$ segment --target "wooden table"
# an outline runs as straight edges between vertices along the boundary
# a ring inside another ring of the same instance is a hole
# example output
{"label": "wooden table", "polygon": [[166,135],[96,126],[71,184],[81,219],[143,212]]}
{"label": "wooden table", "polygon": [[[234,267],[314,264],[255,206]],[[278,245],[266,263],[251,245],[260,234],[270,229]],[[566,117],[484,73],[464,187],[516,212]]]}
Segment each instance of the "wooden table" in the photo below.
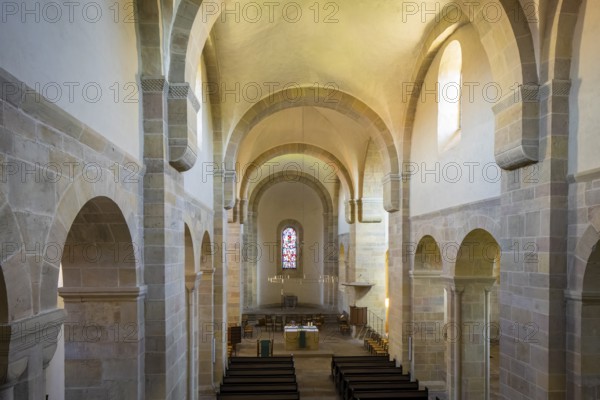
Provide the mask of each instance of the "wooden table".
{"label": "wooden table", "polygon": [[[315,326],[286,326],[284,329],[284,334],[285,350],[318,350],[319,340],[319,329]],[[304,343],[302,343],[302,337],[304,337]]]}

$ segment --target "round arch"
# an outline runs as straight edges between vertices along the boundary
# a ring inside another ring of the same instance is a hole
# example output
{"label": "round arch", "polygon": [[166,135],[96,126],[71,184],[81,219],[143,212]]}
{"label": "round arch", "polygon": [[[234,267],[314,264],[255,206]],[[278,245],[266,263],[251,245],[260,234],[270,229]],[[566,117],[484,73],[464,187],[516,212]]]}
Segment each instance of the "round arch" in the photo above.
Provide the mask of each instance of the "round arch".
{"label": "round arch", "polygon": [[320,182],[315,180],[314,177],[307,173],[294,171],[280,171],[264,179],[255,187],[250,196],[248,205],[250,210],[255,213],[256,212],[262,196],[263,196],[267,189],[276,184],[283,182],[299,182],[309,187],[315,191],[319,197],[322,203],[324,212],[329,214],[333,214],[334,208],[332,199],[330,194],[326,187]]}
{"label": "round arch", "polygon": [[[141,259],[143,237],[138,225],[136,216],[139,215],[138,204],[138,199],[135,193],[127,191],[116,184],[114,178],[109,170],[102,170],[108,174],[104,185],[95,184],[86,180],[82,175],[78,176],[58,201],[58,205],[45,242],[53,245],[60,249],[64,249],[69,230],[83,206],[94,198],[107,198],[114,203],[122,215],[126,225],[135,254],[135,278],[138,285],[143,282],[140,273],[141,269],[138,263]],[[45,261],[44,270],[41,274],[40,295],[40,310],[55,309],[57,304],[57,293],[60,263],[60,257],[53,257]]]}
{"label": "round arch", "polygon": [[500,248],[495,238],[485,229],[477,228],[470,231],[461,242],[458,251],[455,265],[454,276],[485,276],[490,277],[497,276],[500,256]]}
{"label": "round arch", "polygon": [[[533,38],[526,16],[519,2],[504,0],[499,2],[502,8],[500,17],[496,21],[482,14],[488,9],[497,7],[497,3],[491,0],[483,1],[473,8],[473,3],[464,0],[460,0],[453,4],[460,7],[461,12],[458,19],[441,18],[424,41],[421,52],[418,57],[411,82],[414,82],[414,90],[411,91],[403,126],[402,156],[404,161],[410,161],[411,145],[414,127],[414,118],[421,94],[421,86],[430,67],[437,54],[447,41],[459,28],[471,24],[478,34],[490,62],[492,75],[499,85],[512,93],[517,89],[515,85],[520,87],[539,84]],[[499,164],[514,167],[510,160],[499,160]],[[500,113],[513,103],[500,106],[496,113]],[[516,96],[506,96],[501,99],[499,103],[509,100]],[[537,103],[524,103],[525,108]],[[505,33],[512,33],[507,41]],[[498,58],[500,62],[493,62]],[[496,132],[500,131],[497,126]]]}
{"label": "round arch", "polygon": [[272,148],[264,152],[257,157],[250,163],[243,176],[241,181],[239,195],[242,200],[247,199],[248,193],[250,176],[263,165],[272,159],[287,154],[302,154],[314,157],[327,163],[329,162],[334,164],[338,171],[338,175],[348,195],[350,200],[354,200],[354,186],[350,175],[345,165],[336,157],[331,153],[317,146],[303,143],[291,143]]}
{"label": "round arch", "polygon": [[256,124],[267,117],[285,109],[310,106],[328,108],[344,114],[367,129],[376,133],[371,136],[382,156],[385,170],[387,174],[384,178],[384,206],[387,211],[392,212],[400,209],[400,179],[399,160],[391,131],[379,115],[366,104],[357,98],[340,90],[333,91],[329,96],[313,87],[301,86],[279,91],[265,97],[249,108],[236,124],[228,140],[224,160],[225,167],[233,170],[237,159],[240,144]]}
{"label": "round arch", "polygon": [[[243,304],[248,307],[256,306],[258,299],[257,290],[258,286],[257,263],[258,259],[257,252],[258,209],[262,196],[273,186],[281,183],[290,182],[300,183],[307,186],[315,192],[320,199],[323,212],[323,237],[327,244],[337,243],[337,230],[335,224],[337,217],[332,198],[326,187],[319,181],[315,180],[313,176],[303,172],[280,171],[260,181],[252,191],[248,203],[249,213],[248,211],[247,228],[244,238],[243,248],[245,252],[242,261],[242,279],[245,283],[243,290]],[[324,257],[323,262],[324,273],[337,276],[338,264],[336,259],[331,261],[329,257]]]}
{"label": "round arch", "polygon": [[0,323],[4,322],[8,322],[32,315],[34,313],[33,306],[31,276],[28,268],[24,268],[24,264],[21,258],[21,252],[23,241],[22,233],[17,222],[14,214],[4,194],[0,192],[0,216],[1,226],[0,235],[2,239],[2,249],[0,255]]}
{"label": "round arch", "polygon": [[440,249],[435,239],[430,235],[424,235],[419,241],[416,248],[413,266],[414,271],[442,271],[443,265]]}

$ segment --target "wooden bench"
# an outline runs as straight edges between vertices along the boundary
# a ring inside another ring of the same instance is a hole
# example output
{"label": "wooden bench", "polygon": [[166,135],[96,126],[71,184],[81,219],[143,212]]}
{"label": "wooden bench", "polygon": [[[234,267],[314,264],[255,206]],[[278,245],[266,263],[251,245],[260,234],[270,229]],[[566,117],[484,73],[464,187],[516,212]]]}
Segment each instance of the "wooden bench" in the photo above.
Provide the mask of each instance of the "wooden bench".
{"label": "wooden bench", "polygon": [[349,386],[354,383],[365,383],[388,382],[411,382],[410,374],[383,375],[369,374],[361,375],[349,376],[343,377],[342,383],[339,388],[339,393],[343,394],[347,392]]}
{"label": "wooden bench", "polygon": [[295,368],[279,368],[277,369],[242,369],[232,370],[228,369],[225,376],[276,376],[295,375]]}
{"label": "wooden bench", "polygon": [[299,399],[298,387],[296,379],[293,357],[289,356],[263,358],[259,357],[231,357],[216,399],[223,400],[244,399],[277,400],[294,400]]}
{"label": "wooden bench", "polygon": [[218,393],[217,396],[217,400],[281,400],[299,400],[300,398],[299,393],[272,393],[268,394],[262,393],[263,394],[249,393],[228,393],[222,394]]}
{"label": "wooden bench", "polygon": [[354,398],[354,400],[374,400],[397,399],[419,400],[423,399],[428,400],[428,389],[426,388],[422,390],[412,390],[383,392],[361,392],[357,394]]}
{"label": "wooden bench", "polygon": [[346,370],[354,368],[363,368],[372,367],[376,368],[387,367],[396,367],[394,361],[380,360],[382,361],[374,361],[352,362],[340,362],[335,364],[333,371],[333,375],[332,377],[335,381],[339,373],[342,368]]}
{"label": "wooden bench", "polygon": [[402,367],[380,367],[372,366],[367,368],[361,367],[348,367],[340,366],[335,381],[336,387],[340,387],[341,383],[345,377],[359,375],[402,375]]}
{"label": "wooden bench", "polygon": [[344,400],[351,400],[359,396],[363,392],[378,392],[383,391],[387,392],[392,391],[404,391],[408,390],[417,391],[419,390],[419,385],[418,381],[413,382],[409,381],[404,382],[389,382],[367,383],[353,383],[343,395]]}
{"label": "wooden bench", "polygon": [[245,376],[227,376],[223,377],[223,384],[257,384],[280,383],[296,383],[296,376],[291,376],[285,375],[283,376],[270,376],[266,377],[262,376],[253,376],[249,377]]}
{"label": "wooden bench", "polygon": [[[331,362],[332,376],[336,363],[352,362],[373,361],[385,360],[383,361],[389,361],[388,357],[379,356],[375,355],[371,355],[367,356],[333,356]],[[391,361],[395,361],[395,359]]]}
{"label": "wooden bench", "polygon": [[228,370],[256,369],[263,369],[261,370],[267,369],[290,368],[294,368],[294,364],[290,362],[291,363],[238,363],[229,365]]}
{"label": "wooden bench", "polygon": [[248,357],[231,357],[229,360],[229,364],[248,363],[282,363],[293,362],[293,356],[284,356],[262,357],[258,357],[250,356]]}
{"label": "wooden bench", "polygon": [[296,383],[289,383],[285,384],[231,384],[221,385],[220,389],[220,393],[267,393],[278,392],[282,393],[289,392],[297,392],[298,388]]}

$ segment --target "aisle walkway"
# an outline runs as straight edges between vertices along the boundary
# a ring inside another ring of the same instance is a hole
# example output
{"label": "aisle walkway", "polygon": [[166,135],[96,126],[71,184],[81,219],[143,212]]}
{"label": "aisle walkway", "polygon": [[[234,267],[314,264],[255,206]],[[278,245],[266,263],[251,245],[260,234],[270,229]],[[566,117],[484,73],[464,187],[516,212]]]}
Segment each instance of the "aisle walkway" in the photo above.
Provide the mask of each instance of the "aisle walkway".
{"label": "aisle walkway", "polygon": [[[335,390],[335,386],[330,376],[332,355],[368,355],[368,351],[364,350],[362,340],[353,339],[349,336],[339,334],[335,325],[326,324],[321,331],[319,345],[319,351],[295,351],[294,355],[297,380],[302,400],[340,400]],[[256,336],[251,339],[245,339],[238,347],[238,356],[256,356]],[[273,333],[260,333],[261,338],[273,337],[274,341],[274,355],[286,354],[283,347],[283,335],[280,331]]]}

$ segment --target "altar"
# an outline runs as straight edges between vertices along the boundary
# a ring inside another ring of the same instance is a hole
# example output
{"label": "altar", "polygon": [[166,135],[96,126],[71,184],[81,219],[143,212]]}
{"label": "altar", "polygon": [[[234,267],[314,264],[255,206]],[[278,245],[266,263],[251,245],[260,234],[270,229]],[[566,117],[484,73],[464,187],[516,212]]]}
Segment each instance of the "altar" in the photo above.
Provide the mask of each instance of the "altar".
{"label": "altar", "polygon": [[315,326],[286,326],[284,329],[284,334],[285,350],[318,350],[319,344],[319,329]]}

